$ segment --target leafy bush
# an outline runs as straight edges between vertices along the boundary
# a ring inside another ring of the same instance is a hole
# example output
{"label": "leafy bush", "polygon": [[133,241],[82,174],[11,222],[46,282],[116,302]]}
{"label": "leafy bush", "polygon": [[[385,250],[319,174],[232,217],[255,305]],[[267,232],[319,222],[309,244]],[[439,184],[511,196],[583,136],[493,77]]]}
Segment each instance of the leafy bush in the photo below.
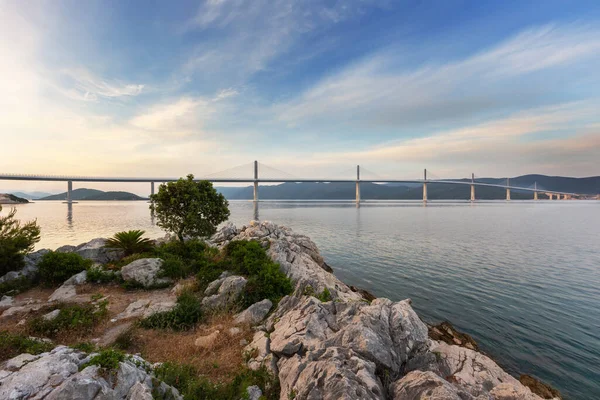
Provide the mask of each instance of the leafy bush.
{"label": "leafy bush", "polygon": [[243,299],[243,306],[249,306],[264,299],[269,299],[276,304],[282,297],[293,292],[293,287],[290,279],[280,270],[279,265],[271,260],[258,242],[254,241],[233,241],[228,244],[225,249],[226,258],[224,263],[229,265],[233,272],[244,275],[249,276]]}
{"label": "leafy bush", "polygon": [[175,233],[180,241],[184,242],[184,236],[199,237],[204,237],[215,233],[217,225],[227,220],[230,214],[227,201],[223,195],[217,192],[209,181],[194,182],[194,176],[190,174],[186,179],[181,178],[177,181],[160,185],[158,193],[150,196],[151,203],[150,208],[156,214],[157,225],[166,230]]}
{"label": "leafy bush", "polygon": [[[40,239],[40,230],[36,220],[30,221],[23,225],[14,217],[17,211],[15,207],[4,217],[0,217],[0,277],[8,272],[20,269],[24,266],[24,256],[33,250],[35,245]],[[0,211],[3,209],[0,205]]]}
{"label": "leafy bush", "polygon": [[106,270],[101,267],[96,267],[92,266],[87,269],[87,282],[103,283],[107,283],[119,280],[118,275],[114,271],[110,270]]}
{"label": "leafy bush", "polygon": [[153,245],[150,239],[141,237],[144,235],[145,231],[141,230],[130,230],[128,231],[118,232],[111,238],[106,240],[105,247],[120,249],[124,251],[124,255],[127,256],[134,254],[147,252],[153,249]]}
{"label": "leafy bush", "polygon": [[7,295],[14,295],[25,291],[29,289],[34,286],[35,286],[36,282],[31,279],[27,277],[22,277],[9,281],[0,283],[0,296]]}
{"label": "leafy bush", "polygon": [[125,360],[126,355],[122,352],[114,349],[108,349],[100,351],[100,353],[92,357],[87,363],[83,364],[80,368],[83,369],[91,365],[96,365],[105,370],[106,371],[113,371],[119,368],[119,363]]}
{"label": "leafy bush", "polygon": [[0,331],[0,362],[14,357],[22,353],[28,353],[34,355],[49,351],[54,348],[54,344],[12,333],[5,331]]}
{"label": "leafy bush", "polygon": [[79,255],[75,253],[70,253],[54,252],[52,251],[44,255],[38,264],[39,274],[42,281],[48,284],[61,284],[70,277],[92,266],[92,261],[83,258]]}
{"label": "leafy bush", "polygon": [[[195,239],[184,242],[174,241],[167,242],[156,248],[155,252],[157,257],[160,257],[164,261],[161,267],[163,276],[175,279],[185,278],[191,274],[201,272],[199,271],[207,272],[217,264],[213,261],[218,251],[208,246],[202,241]],[[220,273],[219,271],[214,279],[216,279]]]}
{"label": "leafy bush", "polygon": [[45,319],[41,316],[33,319],[29,322],[29,329],[32,333],[43,335],[49,337],[54,337],[59,333],[67,331],[74,332],[88,332],[100,322],[106,318],[108,314],[107,307],[108,301],[103,301],[97,307],[91,304],[75,305],[67,305],[59,306],[60,312],[56,318],[49,320]]}
{"label": "leafy bush", "polygon": [[71,347],[73,348],[82,351],[86,353],[91,353],[95,351],[96,349],[96,345],[90,342],[83,342],[75,344]]}
{"label": "leafy bush", "polygon": [[193,293],[186,291],[179,296],[175,308],[170,311],[162,312],[154,314],[140,321],[140,326],[150,329],[163,329],[184,330],[192,328],[202,317],[201,302]]}
{"label": "leafy bush", "polygon": [[[278,379],[274,376],[264,367],[256,371],[244,368],[238,373],[230,383],[226,384],[214,384],[204,377],[200,375],[194,367],[189,365],[170,362],[165,362],[154,370],[155,376],[166,383],[176,388],[184,398],[184,400],[210,400],[214,399],[233,400],[237,400],[241,398],[246,398],[246,388],[253,385],[259,386],[263,391],[263,398],[269,400],[274,400],[279,399],[280,386]],[[155,399],[161,398],[157,393],[152,393]],[[162,398],[170,399],[169,395]]]}

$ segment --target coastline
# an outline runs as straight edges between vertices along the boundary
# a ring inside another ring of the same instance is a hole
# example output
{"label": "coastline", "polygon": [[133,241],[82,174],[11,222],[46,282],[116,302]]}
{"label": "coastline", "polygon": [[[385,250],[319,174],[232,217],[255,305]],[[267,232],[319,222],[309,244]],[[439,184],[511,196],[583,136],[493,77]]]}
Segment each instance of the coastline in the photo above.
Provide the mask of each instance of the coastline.
{"label": "coastline", "polygon": [[[224,226],[209,241],[210,245],[221,249],[233,240],[255,240],[261,243],[270,257],[294,283],[293,295],[284,297],[264,322],[257,325],[251,342],[245,350],[253,356],[246,362],[250,369],[267,368],[280,378],[281,386],[281,398],[286,399],[293,394],[297,399],[310,398],[354,398],[360,393],[360,398],[386,399],[402,399],[415,394],[433,391],[449,399],[486,397],[501,399],[539,399],[529,389],[501,369],[493,360],[477,351],[476,343],[465,336],[445,326],[426,326],[412,308],[409,299],[396,302],[381,298],[367,298],[359,289],[348,286],[331,273],[314,242],[307,236],[296,234],[290,229],[267,222],[253,222],[239,229],[231,224]],[[100,239],[78,246],[67,246],[63,250],[80,252],[91,256],[98,247]],[[327,290],[331,298],[324,302],[314,296]],[[433,339],[431,334],[437,330],[443,334]]]}

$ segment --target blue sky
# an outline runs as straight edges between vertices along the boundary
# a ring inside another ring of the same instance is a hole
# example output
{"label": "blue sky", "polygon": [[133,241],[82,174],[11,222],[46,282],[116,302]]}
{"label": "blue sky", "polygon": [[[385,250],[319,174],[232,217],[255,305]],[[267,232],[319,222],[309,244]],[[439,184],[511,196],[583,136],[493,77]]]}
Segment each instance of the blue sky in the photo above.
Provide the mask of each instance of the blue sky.
{"label": "blue sky", "polygon": [[134,176],[180,176],[191,172],[199,176],[257,160],[298,176],[330,177],[359,164],[381,176],[416,179],[425,167],[438,177],[509,176],[530,173],[579,176],[597,175],[600,150],[600,5],[593,1],[262,1],[14,1],[0,1],[0,135],[0,171],[22,173]]}

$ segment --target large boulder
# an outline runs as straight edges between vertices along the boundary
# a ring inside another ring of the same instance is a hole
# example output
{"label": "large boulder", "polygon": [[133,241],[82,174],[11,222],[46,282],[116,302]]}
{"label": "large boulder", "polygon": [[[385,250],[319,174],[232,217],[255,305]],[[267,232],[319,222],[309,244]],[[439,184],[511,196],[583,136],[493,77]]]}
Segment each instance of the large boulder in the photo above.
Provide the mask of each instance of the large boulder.
{"label": "large boulder", "polygon": [[129,356],[121,362],[114,374],[106,374],[99,367],[94,365],[79,370],[92,356],[64,346],[58,346],[52,351],[35,356],[29,355],[20,355],[0,365],[0,399],[45,399],[49,400],[70,399],[90,400],[95,399],[144,399],[138,395],[145,393],[150,393],[154,390],[160,394],[164,394],[168,391],[172,391],[175,399],[182,399],[177,390],[161,382],[153,381],[153,376],[149,373],[151,366],[138,356]]}
{"label": "large boulder", "polygon": [[249,226],[245,226],[238,230],[234,226],[228,225],[222,228],[208,242],[221,248],[233,240],[257,240],[267,249],[267,253],[273,261],[279,263],[281,269],[295,284],[295,294],[302,294],[309,286],[314,293],[321,293],[326,287],[331,294],[332,298],[347,301],[359,300],[363,297],[334,276],[326,265],[316,245],[311,239],[304,235],[297,234],[287,227],[279,226],[268,221],[252,221]]}
{"label": "large boulder", "polygon": [[37,275],[38,269],[38,264],[44,254],[45,254],[51,251],[47,249],[42,249],[29,254],[24,257],[24,262],[25,264],[23,268],[17,271],[11,271],[0,277],[0,283],[9,282],[21,278],[33,278]]}
{"label": "large boulder", "polygon": [[84,270],[79,273],[74,275],[63,283],[60,287],[53,292],[48,301],[52,302],[54,301],[61,302],[66,301],[76,296],[76,286],[83,284],[87,281],[87,271]]}
{"label": "large boulder", "polygon": [[262,321],[271,309],[273,305],[269,299],[265,299],[252,305],[245,310],[240,313],[235,315],[234,319],[236,323],[241,324],[246,324],[255,325]]}
{"label": "large boulder", "polygon": [[240,298],[247,283],[246,278],[239,276],[228,276],[228,277],[218,279],[219,283],[216,285],[210,284],[211,290],[216,290],[215,294],[202,298],[202,306],[205,310],[210,311],[226,310],[232,308]]}
{"label": "large boulder", "polygon": [[64,252],[73,252],[78,254],[84,258],[91,260],[96,263],[104,264],[116,261],[123,257],[123,250],[105,248],[106,239],[102,238],[96,238],[88,242],[75,246],[66,245],[59,248],[55,251]]}
{"label": "large boulder", "polygon": [[121,269],[121,277],[127,282],[132,282],[147,288],[163,285],[171,282],[170,278],[159,277],[163,260],[159,258],[144,258],[136,260],[125,266]]}

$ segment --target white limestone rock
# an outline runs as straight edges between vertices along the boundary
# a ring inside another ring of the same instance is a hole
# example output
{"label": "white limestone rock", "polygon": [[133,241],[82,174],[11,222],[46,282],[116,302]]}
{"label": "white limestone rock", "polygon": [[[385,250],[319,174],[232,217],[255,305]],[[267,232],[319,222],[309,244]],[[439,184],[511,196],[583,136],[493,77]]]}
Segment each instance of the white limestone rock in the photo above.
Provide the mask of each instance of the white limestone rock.
{"label": "white limestone rock", "polygon": [[144,258],[136,260],[125,266],[121,270],[122,277],[125,281],[137,283],[147,288],[171,282],[171,280],[167,278],[159,278],[158,276],[161,270],[163,260],[159,258]]}
{"label": "white limestone rock", "polygon": [[87,271],[84,270],[74,275],[68,279],[57,289],[53,292],[48,301],[51,302],[57,301],[58,302],[66,301],[76,296],[76,286],[85,283],[87,280]]}
{"label": "white limestone rock", "polygon": [[64,346],[58,346],[52,351],[35,356],[27,355],[21,355],[9,360],[0,366],[0,399],[44,399],[48,400],[71,399],[89,400],[112,399],[127,399],[150,400],[153,387],[163,394],[168,390],[172,392],[175,399],[182,399],[176,389],[170,387],[162,382],[154,387],[152,376],[147,372],[152,367],[139,357],[129,356],[126,360],[121,362],[115,374],[104,374],[98,366],[88,366],[79,372],[79,368],[92,356]]}
{"label": "white limestone rock", "polygon": [[[267,253],[273,261],[279,263],[282,271],[295,283],[295,294],[302,294],[307,286],[311,286],[316,293],[320,293],[326,288],[330,291],[332,298],[347,301],[359,300],[362,298],[360,294],[352,291],[349,287],[325,269],[325,263],[315,243],[307,236],[296,234],[289,228],[277,225],[267,221],[252,221],[249,226],[242,227],[235,236],[231,237],[232,227],[224,227],[212,237],[209,243],[221,248],[233,240],[257,240],[266,247],[268,246]],[[227,235],[224,230],[228,231]]]}
{"label": "white limestone rock", "polygon": [[235,315],[234,319],[237,324],[246,324],[255,325],[261,322],[265,317],[271,309],[273,305],[269,299],[265,299],[252,305],[242,312]]}
{"label": "white limestone rock", "polygon": [[230,276],[223,279],[219,285],[216,294],[202,298],[202,306],[206,311],[225,310],[233,306],[240,297],[247,283],[246,278],[239,276]]}
{"label": "white limestone rock", "polygon": [[43,256],[43,255],[51,251],[48,249],[42,249],[26,255],[24,258],[25,266],[21,270],[15,271],[10,271],[1,277],[0,278],[0,283],[8,282],[24,277],[29,278],[33,278],[37,275],[38,271],[37,265]]}
{"label": "white limestone rock", "polygon": [[13,297],[4,295],[1,299],[0,302],[0,308],[5,308],[10,307],[13,305],[14,301]]}

